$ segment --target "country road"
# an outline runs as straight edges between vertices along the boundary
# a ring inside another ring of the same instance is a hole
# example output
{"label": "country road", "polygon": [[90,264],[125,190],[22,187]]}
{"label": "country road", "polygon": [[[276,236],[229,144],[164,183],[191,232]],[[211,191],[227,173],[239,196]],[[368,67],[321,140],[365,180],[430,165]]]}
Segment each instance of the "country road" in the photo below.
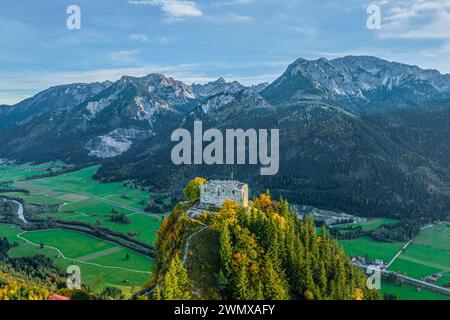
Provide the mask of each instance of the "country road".
{"label": "country road", "polygon": [[387,270],[394,262],[407,248],[412,242],[414,240],[410,240],[409,242],[405,244],[402,248],[394,257],[389,263],[386,267]]}
{"label": "country road", "polygon": [[[382,274],[389,275],[395,275],[397,278],[402,279],[406,282],[417,286],[421,286],[425,288],[427,288],[435,292],[438,292],[447,296],[450,296],[450,289],[434,284],[424,281],[406,276],[399,273],[383,269],[378,269]],[[352,262],[352,264],[366,271],[369,267],[373,267],[374,266],[364,265],[360,263]]]}
{"label": "country road", "polygon": [[[125,268],[122,267],[108,266],[98,264],[84,261],[76,259],[72,259],[68,258],[63,254],[61,250],[55,247],[49,246],[44,245],[45,248],[48,248],[57,251],[58,253],[64,260],[81,264],[84,264],[103,268],[108,269],[113,269],[120,270],[137,273],[148,274],[153,274],[150,272],[144,271]],[[34,243],[23,237],[21,236],[24,234],[29,233],[25,231],[17,235],[17,238],[31,245],[35,246],[40,247],[40,244],[38,244]]]}
{"label": "country road", "polygon": [[[395,261],[408,247],[408,246],[412,244],[413,240],[410,240],[394,257],[389,263],[386,268],[387,270]],[[420,228],[422,229],[420,230],[425,230],[431,228],[435,226],[444,223],[442,222],[435,224],[430,224]]]}

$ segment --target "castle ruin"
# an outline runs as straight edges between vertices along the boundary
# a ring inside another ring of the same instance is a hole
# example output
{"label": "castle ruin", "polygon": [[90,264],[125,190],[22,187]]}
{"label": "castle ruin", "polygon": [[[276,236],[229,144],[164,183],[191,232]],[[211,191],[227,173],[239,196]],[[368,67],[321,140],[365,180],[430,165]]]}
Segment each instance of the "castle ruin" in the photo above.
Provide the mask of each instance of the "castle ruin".
{"label": "castle ruin", "polygon": [[245,207],[249,206],[248,205],[249,190],[248,185],[237,181],[232,181],[230,180],[226,181],[214,180],[200,186],[200,205],[205,208],[213,207],[217,209],[221,208],[223,204],[227,199],[232,200]]}

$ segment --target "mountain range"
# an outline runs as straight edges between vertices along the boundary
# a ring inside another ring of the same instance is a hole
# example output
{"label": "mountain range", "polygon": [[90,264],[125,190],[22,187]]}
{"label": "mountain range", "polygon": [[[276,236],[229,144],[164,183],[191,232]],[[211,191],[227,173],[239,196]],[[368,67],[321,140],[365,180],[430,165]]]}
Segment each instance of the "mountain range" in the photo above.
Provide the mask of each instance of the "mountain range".
{"label": "mountain range", "polygon": [[[221,78],[214,82],[189,85],[157,73],[139,78],[125,76],[115,82],[64,85],[51,88],[13,106],[0,106],[0,157],[23,162],[29,161],[42,162],[57,159],[76,164],[99,162],[103,165],[96,176],[103,181],[138,179],[146,184],[176,194],[187,180],[196,175],[212,178],[229,178],[232,171],[238,179],[248,182],[255,193],[268,187],[274,194],[283,193],[291,202],[369,215],[400,216],[432,216],[447,215],[450,208],[450,145],[446,140],[450,127],[450,76],[435,71],[365,56],[349,56],[344,58],[311,60],[297,59],[274,83],[248,87],[236,82],[228,82]],[[272,177],[260,177],[258,166],[173,166],[170,160],[171,142],[170,135],[174,129],[181,127],[192,129],[194,120],[202,120],[204,128],[280,128],[280,173]]]}

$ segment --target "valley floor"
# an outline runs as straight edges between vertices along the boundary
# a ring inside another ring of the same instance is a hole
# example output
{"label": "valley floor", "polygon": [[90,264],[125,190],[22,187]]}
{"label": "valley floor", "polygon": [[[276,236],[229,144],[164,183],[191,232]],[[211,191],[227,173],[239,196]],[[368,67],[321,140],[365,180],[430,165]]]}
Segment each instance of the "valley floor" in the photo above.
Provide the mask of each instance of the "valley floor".
{"label": "valley floor", "polygon": [[[161,224],[162,215],[148,213],[144,211],[151,193],[144,188],[128,183],[100,183],[92,178],[99,168],[95,166],[57,176],[26,180],[31,176],[45,175],[58,170],[62,167],[63,163],[50,163],[37,166],[31,165],[0,165],[0,195],[22,199],[27,209],[35,207],[45,208],[38,218],[56,218],[60,220],[83,222],[102,226],[127,235],[147,244],[153,244],[156,239],[156,232]],[[11,257],[19,257],[43,254],[51,258],[64,270],[73,263],[80,266],[84,283],[96,291],[100,291],[106,286],[120,287],[128,296],[140,289],[151,276],[152,260],[134,251],[106,241],[78,232],[63,230],[47,230],[31,232],[24,232],[11,225],[0,225],[0,235],[19,245],[10,252]],[[418,279],[424,279],[430,276],[436,278],[435,284],[442,286],[450,286],[450,222],[425,227],[408,247],[407,251],[401,253],[390,266],[390,270]],[[354,239],[340,241],[347,255],[380,259],[389,263],[403,247],[405,243],[383,243],[366,236]],[[394,294],[400,299],[450,299],[445,296],[407,284],[399,285],[392,283],[382,282],[382,291],[386,294]],[[377,218],[358,223],[364,231],[371,231],[384,224],[396,223],[396,220]],[[131,223],[119,223],[111,221],[112,213],[122,214],[128,218]],[[18,192],[8,192],[16,188]],[[30,193],[23,193],[24,188]]]}
{"label": "valley floor", "polygon": [[[8,165],[0,166],[0,195],[21,199],[27,208],[37,207],[46,209],[39,214],[39,218],[54,218],[65,221],[77,221],[105,227],[117,232],[123,233],[147,244],[153,244],[156,238],[156,233],[161,223],[161,215],[144,212],[150,194],[148,190],[119,183],[100,183],[91,178],[99,167],[91,167],[57,176],[30,180],[24,180],[31,175],[44,175],[55,168],[55,164],[47,164],[34,167],[33,165]],[[121,288],[127,296],[141,289],[144,283],[151,278],[152,259],[134,251],[83,233],[65,230],[48,230],[32,232],[23,232],[16,227],[8,225],[0,225],[0,236],[6,236],[11,242],[18,243],[18,247],[11,250],[10,255],[14,257],[32,256],[38,254],[44,254],[50,257],[64,270],[72,263],[80,266],[83,282],[96,291],[100,291],[107,286],[113,286]],[[128,218],[130,223],[120,223],[111,221],[111,214],[123,214]],[[1,193],[12,189],[27,190],[30,193],[14,192]]]}
{"label": "valley floor", "polygon": [[[386,264],[391,263],[387,270],[420,280],[425,280],[433,284],[450,288],[450,222],[444,222],[435,225],[431,225],[423,228],[418,236],[403,250],[405,243],[392,243],[380,242],[366,236],[355,239],[340,241],[346,253],[351,256],[367,257],[372,260],[378,259],[383,260]],[[420,285],[415,286],[404,283],[400,285],[383,281],[381,289],[385,294],[391,294],[395,295],[400,299],[441,299],[450,300],[450,297],[424,289]]]}

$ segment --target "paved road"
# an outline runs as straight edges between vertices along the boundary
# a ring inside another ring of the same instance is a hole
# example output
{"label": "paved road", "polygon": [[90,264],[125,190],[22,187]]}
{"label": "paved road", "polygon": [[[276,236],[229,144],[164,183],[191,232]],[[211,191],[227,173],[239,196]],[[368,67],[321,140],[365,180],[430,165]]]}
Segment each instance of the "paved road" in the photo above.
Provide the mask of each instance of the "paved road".
{"label": "paved road", "polygon": [[426,229],[431,228],[437,225],[443,224],[445,222],[440,222],[436,224],[430,224],[421,228],[421,230],[425,230]]}
{"label": "paved road", "polygon": [[412,242],[412,240],[410,240],[394,257],[389,263],[386,267],[387,270],[393,263],[407,248]]}
{"label": "paved road", "polygon": [[[396,276],[397,278],[402,279],[411,284],[424,287],[436,292],[437,291],[445,295],[450,296],[450,289],[440,286],[424,281],[406,276],[401,274],[383,269],[379,269],[382,274],[388,275],[392,274]],[[358,263],[351,263],[354,265],[365,270],[369,267],[373,267],[374,266],[365,265]]]}

